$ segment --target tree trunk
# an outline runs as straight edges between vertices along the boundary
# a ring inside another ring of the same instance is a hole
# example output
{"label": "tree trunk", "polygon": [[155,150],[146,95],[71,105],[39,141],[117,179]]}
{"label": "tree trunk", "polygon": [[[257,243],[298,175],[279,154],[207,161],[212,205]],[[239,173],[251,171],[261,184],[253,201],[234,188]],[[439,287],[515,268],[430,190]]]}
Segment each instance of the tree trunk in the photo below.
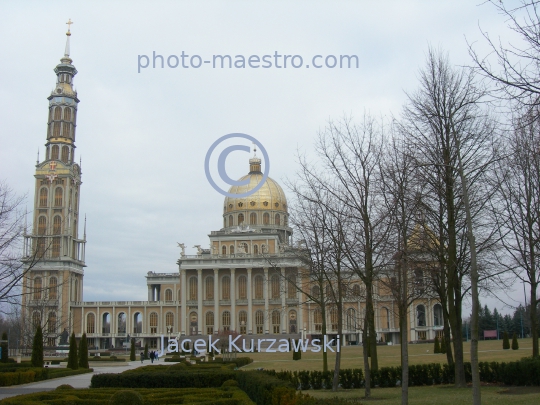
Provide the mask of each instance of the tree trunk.
{"label": "tree trunk", "polygon": [[341,328],[339,328],[338,333],[338,335],[340,338],[336,347],[337,349],[336,353],[335,364],[333,380],[333,384],[332,391],[336,392],[338,390],[339,382],[340,361],[341,359],[341,346],[340,348],[341,343],[342,333]]}
{"label": "tree trunk", "polygon": [[371,370],[378,370],[377,343],[375,327],[375,320],[373,302],[373,286],[371,277],[366,284],[366,323],[364,327],[368,329],[368,344],[370,345],[371,365]]}
{"label": "tree trunk", "polygon": [[[532,345],[532,354],[533,358],[539,358],[539,345],[538,340],[539,336],[538,332],[537,307],[538,302],[537,297],[537,282],[531,282],[530,312],[531,320],[531,333],[533,342]],[[531,275],[531,280],[536,280],[536,273],[534,270]]]}
{"label": "tree trunk", "polygon": [[443,331],[444,337],[446,344],[446,349],[447,363],[450,367],[454,364],[454,360],[452,352],[451,338],[449,322],[448,316],[448,312],[445,308],[443,311],[443,316],[444,322]]}
{"label": "tree trunk", "polygon": [[368,342],[367,323],[367,315],[364,321],[364,327],[362,331],[363,349],[364,375],[365,373],[365,398],[371,397],[371,384],[370,367],[368,355],[368,348],[369,340]]}
{"label": "tree trunk", "polygon": [[[323,337],[326,335],[327,331],[326,312],[324,302],[321,306],[322,326],[321,330]],[[327,372],[328,370],[328,355],[326,350],[322,350],[323,360],[323,372]],[[323,294],[322,291],[323,291],[321,288],[321,294]]]}
{"label": "tree trunk", "polygon": [[407,324],[407,307],[403,308],[400,308],[400,313],[399,317],[401,340],[401,365],[402,369],[401,386],[401,390],[402,394],[401,403],[403,405],[408,405],[408,381],[409,375],[408,352],[408,347]]}

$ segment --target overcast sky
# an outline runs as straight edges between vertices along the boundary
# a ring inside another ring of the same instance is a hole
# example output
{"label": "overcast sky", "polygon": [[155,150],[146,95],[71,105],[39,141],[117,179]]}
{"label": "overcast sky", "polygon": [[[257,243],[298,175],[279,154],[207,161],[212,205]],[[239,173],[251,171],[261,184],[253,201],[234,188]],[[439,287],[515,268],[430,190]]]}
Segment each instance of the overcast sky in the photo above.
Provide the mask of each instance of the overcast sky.
{"label": "overcast sky", "polygon": [[[122,2],[24,1],[0,3],[0,178],[5,180],[19,193],[28,195],[28,209],[32,209],[36,152],[43,158],[49,95],[57,79],[53,71],[63,54],[67,19],[72,18],[71,57],[79,73],[74,80],[79,99],[76,160],[82,157],[81,211],[88,217],[84,300],[143,300],[147,297],[145,276],[147,272],[177,272],[178,242],[184,242],[191,254],[196,243],[208,248],[208,233],[222,227],[223,197],[210,186],[204,174],[204,159],[209,146],[221,136],[233,132],[249,133],[264,145],[271,159],[270,176],[281,183],[296,172],[295,154],[298,148],[310,153],[316,133],[331,119],[347,115],[359,117],[366,111],[382,116],[399,115],[407,90],[414,90],[429,44],[448,51],[452,64],[470,65],[466,41],[475,42],[480,54],[488,53],[481,29],[505,42],[513,39],[503,17],[481,1],[283,1],[196,1],[136,1]],[[220,69],[204,63],[200,68],[168,68],[167,56],[183,54],[194,56],[211,61],[214,54],[245,55],[301,55],[306,66],[314,55],[358,55],[359,68],[247,68]],[[248,172],[248,153],[235,151],[227,161],[228,176],[236,179]],[[154,51],[165,58],[165,68],[151,66],[138,72],[139,55],[152,55]],[[522,300],[522,287],[519,283],[513,296]],[[503,304],[492,301],[500,310]]]}

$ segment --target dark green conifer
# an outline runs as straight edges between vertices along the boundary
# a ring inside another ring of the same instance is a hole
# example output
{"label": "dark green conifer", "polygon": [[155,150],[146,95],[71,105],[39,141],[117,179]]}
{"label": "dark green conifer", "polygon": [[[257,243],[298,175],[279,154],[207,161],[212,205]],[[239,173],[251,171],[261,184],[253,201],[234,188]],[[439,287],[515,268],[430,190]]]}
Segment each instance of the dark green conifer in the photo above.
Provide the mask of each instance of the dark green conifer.
{"label": "dark green conifer", "polygon": [[44,362],[43,345],[43,336],[41,326],[38,325],[36,331],[33,342],[32,351],[31,363],[33,367],[43,367]]}
{"label": "dark green conifer", "polygon": [[131,339],[130,352],[130,361],[134,361],[136,360],[135,343],[135,339],[133,338]]}
{"label": "dark green conifer", "polygon": [[510,344],[508,334],[506,330],[505,330],[503,334],[503,349],[506,350],[510,349]]}
{"label": "dark green conifer", "polygon": [[79,359],[78,363],[79,367],[87,369],[89,368],[88,357],[88,347],[86,333],[83,333],[79,346]]}
{"label": "dark green conifer", "polygon": [[71,333],[70,340],[69,348],[68,361],[67,368],[72,368],[70,369],[74,370],[78,369],[78,359],[77,346],[74,332]]}
{"label": "dark green conifer", "polygon": [[514,332],[512,340],[512,350],[518,350],[519,348],[519,346],[517,338],[517,334]]}

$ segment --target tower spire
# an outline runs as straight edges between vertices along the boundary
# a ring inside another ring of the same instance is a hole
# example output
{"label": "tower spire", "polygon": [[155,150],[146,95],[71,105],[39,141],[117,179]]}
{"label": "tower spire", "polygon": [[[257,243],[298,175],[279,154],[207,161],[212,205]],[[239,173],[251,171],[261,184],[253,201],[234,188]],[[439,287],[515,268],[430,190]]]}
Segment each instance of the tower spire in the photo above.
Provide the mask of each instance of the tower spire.
{"label": "tower spire", "polygon": [[68,27],[68,31],[66,33],[66,44],[65,49],[64,56],[61,60],[61,62],[66,63],[71,63],[72,61],[70,58],[70,35],[71,37],[70,27],[73,23],[70,18],[67,23]]}

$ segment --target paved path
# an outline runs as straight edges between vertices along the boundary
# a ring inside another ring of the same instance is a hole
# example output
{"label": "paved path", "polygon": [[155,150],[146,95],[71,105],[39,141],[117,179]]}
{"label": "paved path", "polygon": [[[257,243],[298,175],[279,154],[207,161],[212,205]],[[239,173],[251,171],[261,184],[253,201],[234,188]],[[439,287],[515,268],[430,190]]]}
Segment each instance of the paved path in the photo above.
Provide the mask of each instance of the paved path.
{"label": "paved path", "polygon": [[[119,363],[112,363],[102,364],[90,362],[90,367],[94,369],[93,373],[89,373],[78,375],[52,379],[38,382],[12,386],[8,387],[0,387],[0,399],[2,399],[18,395],[53,390],[60,385],[64,384],[68,384],[76,388],[89,388],[92,375],[103,373],[120,373],[129,369],[133,369],[141,366],[140,360],[138,361]],[[150,360],[145,360],[143,365],[171,365],[171,363],[166,363],[162,360],[152,364]]]}

